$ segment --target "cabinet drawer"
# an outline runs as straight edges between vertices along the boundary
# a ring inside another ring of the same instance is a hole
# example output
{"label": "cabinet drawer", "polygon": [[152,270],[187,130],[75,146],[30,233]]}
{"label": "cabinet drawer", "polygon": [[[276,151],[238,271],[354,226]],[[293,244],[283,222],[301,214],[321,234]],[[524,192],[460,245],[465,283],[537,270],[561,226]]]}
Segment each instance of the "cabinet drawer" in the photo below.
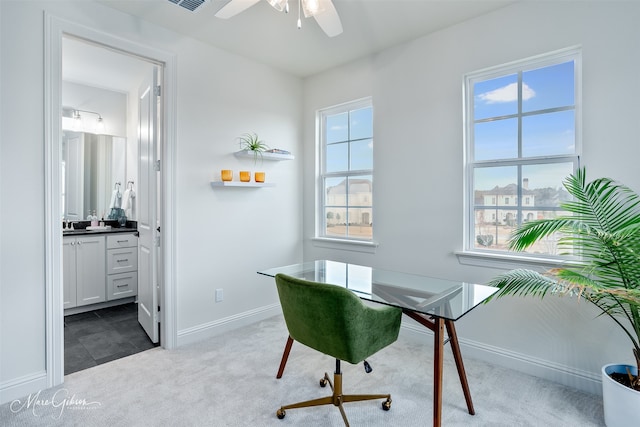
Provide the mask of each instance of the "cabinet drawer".
{"label": "cabinet drawer", "polygon": [[108,235],[107,238],[107,249],[123,248],[128,247],[137,247],[138,242],[138,238],[135,234],[131,234],[121,233],[122,234]]}
{"label": "cabinet drawer", "polygon": [[137,256],[137,246],[132,248],[112,249],[107,250],[107,275],[136,271],[138,263]]}
{"label": "cabinet drawer", "polygon": [[132,272],[115,274],[107,276],[107,299],[111,300],[133,296],[137,295],[137,271]]}

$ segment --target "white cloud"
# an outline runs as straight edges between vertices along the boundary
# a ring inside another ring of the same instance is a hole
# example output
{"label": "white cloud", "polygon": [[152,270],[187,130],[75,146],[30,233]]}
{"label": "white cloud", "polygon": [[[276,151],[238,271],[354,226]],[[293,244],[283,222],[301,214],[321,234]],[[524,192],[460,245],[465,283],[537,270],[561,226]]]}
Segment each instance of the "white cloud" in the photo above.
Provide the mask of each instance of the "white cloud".
{"label": "white cloud", "polygon": [[[497,103],[515,102],[518,98],[517,83],[512,83],[503,87],[487,92],[478,95],[478,98],[488,104]],[[536,95],[534,90],[529,87],[526,83],[523,83],[522,92],[523,101],[533,98]]]}

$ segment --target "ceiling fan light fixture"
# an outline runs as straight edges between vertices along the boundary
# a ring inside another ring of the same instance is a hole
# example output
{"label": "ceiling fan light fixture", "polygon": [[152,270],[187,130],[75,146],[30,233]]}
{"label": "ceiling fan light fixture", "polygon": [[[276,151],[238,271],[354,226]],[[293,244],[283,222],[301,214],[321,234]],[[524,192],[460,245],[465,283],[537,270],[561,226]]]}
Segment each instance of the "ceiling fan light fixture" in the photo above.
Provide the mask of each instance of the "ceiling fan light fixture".
{"label": "ceiling fan light fixture", "polygon": [[319,0],[302,0],[301,3],[305,18],[308,18],[316,15],[324,11],[323,1]]}
{"label": "ceiling fan light fixture", "polygon": [[268,3],[274,8],[278,11],[280,12],[284,10],[288,10],[288,0],[267,0]]}
{"label": "ceiling fan light fixture", "polygon": [[[335,37],[343,32],[342,24],[340,18],[332,0],[290,0],[298,3],[298,16],[297,25],[300,30],[302,23],[302,15],[304,11],[304,18],[313,17],[317,23],[327,36],[331,37]],[[242,12],[252,6],[262,1],[260,0],[225,0],[225,4],[216,12],[215,16],[224,19],[228,19]],[[289,0],[265,0],[274,8],[279,11],[289,12]]]}

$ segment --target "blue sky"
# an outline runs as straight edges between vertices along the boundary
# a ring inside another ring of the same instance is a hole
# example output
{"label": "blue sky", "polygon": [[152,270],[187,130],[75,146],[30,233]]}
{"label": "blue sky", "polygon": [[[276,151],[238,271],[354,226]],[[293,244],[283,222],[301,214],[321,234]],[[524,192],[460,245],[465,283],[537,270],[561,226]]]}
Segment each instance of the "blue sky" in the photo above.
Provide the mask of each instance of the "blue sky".
{"label": "blue sky", "polygon": [[[575,110],[566,110],[526,116],[522,117],[522,157],[533,157],[574,154],[575,148]],[[534,112],[546,109],[573,106],[575,102],[574,73],[574,61],[523,72],[522,83],[522,113]],[[505,118],[476,123],[474,127],[474,160],[518,159],[518,118]],[[516,74],[474,83],[474,120],[491,119],[518,113],[518,77]],[[529,188],[558,187],[563,178],[572,172],[572,165],[567,163],[535,168],[530,166],[527,171],[523,171],[523,177],[529,178]],[[515,167],[485,169],[477,172],[474,178],[476,189],[483,190],[516,182],[515,175]]]}
{"label": "blue sky", "polygon": [[[327,172],[373,169],[373,147],[372,106],[343,113],[327,116],[326,123],[326,140],[328,144],[326,154],[326,160]],[[351,164],[349,168],[348,159],[348,140],[352,140],[351,147]]]}

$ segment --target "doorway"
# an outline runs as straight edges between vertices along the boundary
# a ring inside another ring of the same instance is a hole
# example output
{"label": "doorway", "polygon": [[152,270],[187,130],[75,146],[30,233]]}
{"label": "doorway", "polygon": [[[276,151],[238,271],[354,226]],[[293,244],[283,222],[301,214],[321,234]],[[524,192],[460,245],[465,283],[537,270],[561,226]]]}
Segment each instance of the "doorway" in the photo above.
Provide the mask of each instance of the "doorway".
{"label": "doorway", "polygon": [[[161,282],[161,260],[156,256],[151,263],[148,255],[157,253],[153,232],[160,226],[157,222],[161,186],[157,185],[157,172],[148,165],[161,156],[158,138],[148,137],[158,134],[162,124],[160,97],[155,95],[161,76],[162,64],[65,34],[62,41],[62,195],[62,219],[73,222],[75,230],[63,232],[64,342],[65,375],[154,347],[159,343],[158,300],[157,295]],[[109,224],[110,229],[94,230],[98,224]],[[112,247],[120,241],[126,242],[126,247]],[[87,250],[90,243],[102,249]]]}
{"label": "doorway", "polygon": [[[135,59],[164,70],[161,81],[163,96],[157,116],[162,124],[156,131],[162,143],[158,151],[164,160],[163,169],[158,175],[158,204],[154,203],[159,214],[158,230],[162,227],[164,246],[156,248],[157,256],[152,258],[154,272],[159,272],[157,281],[153,282],[154,309],[162,308],[161,316],[156,313],[154,320],[163,324],[159,336],[163,348],[174,348],[176,344],[174,282],[175,255],[172,246],[174,231],[173,187],[174,183],[175,95],[175,55],[85,27],[50,15],[45,15],[45,115],[46,121],[45,144],[47,194],[45,206],[46,210],[45,230],[46,248],[46,366],[47,382],[49,386],[55,386],[64,382],[64,320],[63,315],[62,260],[61,203],[62,185],[61,145],[63,106],[62,98],[64,41],[70,39],[83,42],[87,45],[104,49],[112,54]],[[105,90],[106,76],[97,85]],[[129,171],[133,168],[130,161]],[[133,97],[136,102],[137,93]]]}

